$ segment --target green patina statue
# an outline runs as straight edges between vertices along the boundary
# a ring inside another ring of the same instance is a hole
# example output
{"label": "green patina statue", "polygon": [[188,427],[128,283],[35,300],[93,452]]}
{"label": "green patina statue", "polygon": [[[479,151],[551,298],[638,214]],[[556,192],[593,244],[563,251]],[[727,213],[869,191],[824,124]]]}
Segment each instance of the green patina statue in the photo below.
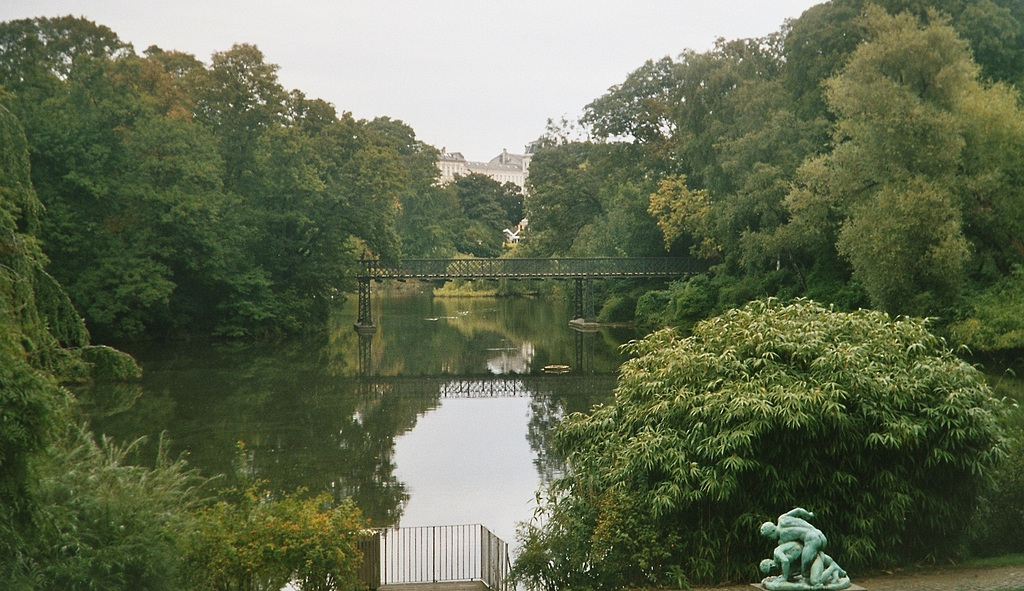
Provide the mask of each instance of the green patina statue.
{"label": "green patina statue", "polygon": [[[825,535],[808,521],[814,514],[802,508],[796,508],[778,517],[778,523],[766,522],[760,528],[761,534],[778,542],[772,557],[761,561],[760,570],[767,576],[776,565],[781,569],[781,576],[769,576],[762,581],[762,587],[770,591],[809,590],[839,590],[848,588],[851,584],[846,572],[829,556],[824,552],[827,542]],[[793,573],[793,565],[798,562],[800,567],[799,572]]]}

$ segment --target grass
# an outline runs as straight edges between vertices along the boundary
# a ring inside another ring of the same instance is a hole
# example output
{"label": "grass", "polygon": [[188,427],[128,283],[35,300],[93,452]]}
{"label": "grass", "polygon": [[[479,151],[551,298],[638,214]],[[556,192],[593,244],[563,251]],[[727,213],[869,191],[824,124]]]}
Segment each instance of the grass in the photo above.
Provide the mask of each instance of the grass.
{"label": "grass", "polygon": [[992,567],[1015,566],[1024,566],[1024,554],[1010,554],[1006,555],[992,557],[972,559],[958,565],[954,568],[981,568]]}

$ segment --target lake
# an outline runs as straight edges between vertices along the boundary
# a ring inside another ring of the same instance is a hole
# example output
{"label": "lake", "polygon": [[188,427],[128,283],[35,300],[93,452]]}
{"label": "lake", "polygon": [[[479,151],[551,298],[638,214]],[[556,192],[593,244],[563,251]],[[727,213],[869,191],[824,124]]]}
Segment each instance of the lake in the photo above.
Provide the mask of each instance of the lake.
{"label": "lake", "polygon": [[[582,333],[568,327],[570,303],[551,298],[435,298],[426,284],[409,283],[396,290],[374,292],[374,318],[380,328],[370,341],[360,339],[351,326],[356,317],[355,301],[347,302],[328,326],[315,336],[273,343],[237,344],[180,343],[129,348],[145,369],[141,384],[91,386],[77,391],[93,430],[124,440],[149,437],[142,454],[151,457],[161,432],[170,440],[174,453],[186,453],[189,463],[207,476],[230,475],[238,468],[266,481],[271,489],[329,491],[338,498],[352,496],[375,526],[408,526],[480,523],[514,546],[516,523],[531,518],[538,489],[562,469],[562,462],[551,446],[551,426],[566,413],[586,410],[610,397],[621,357],[619,346],[636,335],[628,328]],[[556,365],[569,366],[569,374],[549,375],[543,368]]]}

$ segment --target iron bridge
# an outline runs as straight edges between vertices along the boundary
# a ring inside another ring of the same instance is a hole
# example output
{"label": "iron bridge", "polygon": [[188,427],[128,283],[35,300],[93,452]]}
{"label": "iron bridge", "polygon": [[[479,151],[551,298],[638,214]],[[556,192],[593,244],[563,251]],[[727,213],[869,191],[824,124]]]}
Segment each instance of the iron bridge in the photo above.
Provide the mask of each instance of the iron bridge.
{"label": "iron bridge", "polygon": [[361,334],[373,334],[375,330],[371,315],[370,282],[388,280],[521,279],[552,279],[575,280],[575,318],[593,319],[593,297],[589,287],[589,280],[608,278],[635,278],[676,279],[704,271],[693,259],[680,257],[591,257],[587,258],[477,258],[455,259],[408,259],[389,263],[376,259],[361,259],[357,278],[359,285],[359,309],[356,330]]}
{"label": "iron bridge", "polygon": [[530,397],[541,395],[559,394],[564,396],[612,390],[616,384],[617,373],[577,373],[561,375],[532,374],[516,375],[438,376],[387,377],[381,376],[367,376],[360,380],[361,394],[373,396],[385,396],[396,394],[407,396],[434,398],[485,398]]}

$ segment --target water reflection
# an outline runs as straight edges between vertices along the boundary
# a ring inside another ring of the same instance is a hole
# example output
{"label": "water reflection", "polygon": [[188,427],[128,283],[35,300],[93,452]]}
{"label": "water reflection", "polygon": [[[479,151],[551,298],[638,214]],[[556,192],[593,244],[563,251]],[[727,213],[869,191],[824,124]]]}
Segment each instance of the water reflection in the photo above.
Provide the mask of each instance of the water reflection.
{"label": "water reflection", "polygon": [[[244,441],[256,475],[280,490],[332,491],[338,497],[352,496],[375,525],[413,525],[422,506],[454,507],[488,506],[467,497],[459,504],[450,502],[454,493],[419,477],[428,462],[420,454],[441,462],[445,474],[440,486],[472,474],[475,492],[529,489],[560,471],[563,461],[550,449],[550,426],[567,412],[582,411],[609,396],[620,359],[617,348],[621,338],[609,332],[583,336],[591,341],[582,344],[569,328],[564,306],[540,300],[440,300],[423,293],[373,298],[380,330],[369,344],[352,330],[353,301],[319,337],[290,342],[247,346],[187,344],[133,349],[146,371],[137,388],[100,386],[78,392],[94,429],[125,440],[166,431],[177,449],[188,453],[190,463],[209,475],[231,473],[237,441]],[[451,454],[482,446],[501,451],[495,482],[486,481],[466,458],[452,459]],[[584,374],[544,376],[543,366],[563,363]],[[507,447],[471,439],[481,430],[508,443]],[[526,464],[527,475],[510,468]]]}

